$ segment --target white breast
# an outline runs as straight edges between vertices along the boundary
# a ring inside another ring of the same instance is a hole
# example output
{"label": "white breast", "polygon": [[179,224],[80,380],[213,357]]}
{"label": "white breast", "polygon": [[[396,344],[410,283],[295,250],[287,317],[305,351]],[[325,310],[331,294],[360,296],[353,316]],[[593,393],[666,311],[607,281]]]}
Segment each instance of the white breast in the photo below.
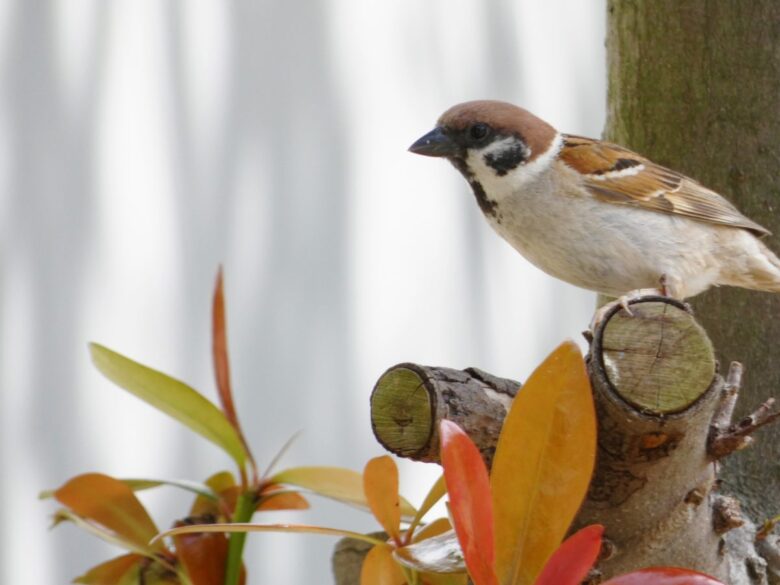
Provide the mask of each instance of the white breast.
{"label": "white breast", "polygon": [[714,235],[712,227],[684,218],[598,201],[583,189],[578,174],[555,158],[558,146],[525,165],[520,165],[502,177],[484,163],[481,152],[470,153],[467,162],[476,179],[483,187],[489,199],[495,202],[494,213],[485,215],[493,229],[526,258],[548,274],[578,286],[616,296],[641,288],[656,288],[662,274],[674,281],[683,297],[695,294],[709,287],[719,276],[710,252]]}

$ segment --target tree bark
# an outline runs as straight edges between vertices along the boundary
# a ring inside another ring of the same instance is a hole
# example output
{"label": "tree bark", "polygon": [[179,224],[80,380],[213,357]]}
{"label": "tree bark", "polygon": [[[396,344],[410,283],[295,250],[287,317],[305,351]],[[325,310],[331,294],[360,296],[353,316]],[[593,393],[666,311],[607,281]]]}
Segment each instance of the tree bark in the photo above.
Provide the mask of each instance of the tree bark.
{"label": "tree bark", "polygon": [[371,421],[375,436],[381,445],[394,454],[424,462],[439,462],[438,422],[443,418],[454,421],[466,431],[478,447],[487,465],[491,465],[496,443],[504,418],[519,387],[519,382],[494,376],[476,368],[462,370],[402,363],[387,370],[377,382],[371,396]]}
{"label": "tree bark", "polygon": [[[608,4],[608,36],[609,102],[606,138],[631,148],[661,164],[683,172],[727,197],[746,215],[774,232],[765,243],[780,252],[780,20],[780,4],[775,0],[610,0]],[[735,359],[744,363],[748,374],[737,414],[745,414],[748,407],[777,392],[780,381],[780,361],[776,342],[780,339],[780,295],[725,288],[711,290],[691,301],[723,361]],[[759,521],[780,513],[780,426],[765,429],[754,447],[724,461],[723,490],[737,494],[754,520]]]}

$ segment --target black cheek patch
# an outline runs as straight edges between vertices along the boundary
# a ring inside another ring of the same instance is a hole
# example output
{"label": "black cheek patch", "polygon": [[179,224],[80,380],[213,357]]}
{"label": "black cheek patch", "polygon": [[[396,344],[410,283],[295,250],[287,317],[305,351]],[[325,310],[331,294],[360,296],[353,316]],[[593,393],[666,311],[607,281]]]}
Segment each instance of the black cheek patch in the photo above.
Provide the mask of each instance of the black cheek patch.
{"label": "black cheek patch", "polygon": [[529,153],[528,147],[521,140],[516,140],[498,153],[486,153],[483,158],[486,164],[494,170],[498,176],[503,176],[527,160]]}
{"label": "black cheek patch", "polygon": [[496,217],[497,213],[496,209],[497,203],[489,198],[481,184],[475,179],[473,174],[463,159],[458,158],[454,158],[449,160],[464,177],[468,182],[471,187],[478,204],[483,213],[487,216]]}

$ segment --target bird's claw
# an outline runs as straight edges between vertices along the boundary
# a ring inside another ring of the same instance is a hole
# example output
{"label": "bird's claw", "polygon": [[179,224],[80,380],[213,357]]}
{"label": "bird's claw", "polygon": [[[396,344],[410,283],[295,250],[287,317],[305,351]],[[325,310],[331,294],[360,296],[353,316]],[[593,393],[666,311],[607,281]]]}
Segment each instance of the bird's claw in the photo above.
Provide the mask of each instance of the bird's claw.
{"label": "bird's claw", "polygon": [[630,308],[630,304],[639,298],[650,295],[657,295],[666,296],[661,289],[637,289],[619,297],[615,300],[608,303],[597,309],[590,324],[590,331],[595,332],[605,319],[608,313],[612,311],[617,305],[630,317],[634,317],[634,314]]}

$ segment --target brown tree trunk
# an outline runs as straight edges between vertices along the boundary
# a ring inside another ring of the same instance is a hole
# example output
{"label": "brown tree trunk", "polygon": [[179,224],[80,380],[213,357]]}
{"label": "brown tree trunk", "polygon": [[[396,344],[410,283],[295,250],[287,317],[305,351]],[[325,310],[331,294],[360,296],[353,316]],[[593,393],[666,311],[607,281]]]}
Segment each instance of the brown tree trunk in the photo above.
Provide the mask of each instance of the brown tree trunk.
{"label": "brown tree trunk", "polygon": [[[775,0],[609,0],[608,9],[609,108],[606,138],[629,147],[660,163],[690,175],[729,198],[743,213],[774,232],[765,242],[776,251],[780,251],[780,3]],[[736,417],[780,388],[780,295],[724,288],[712,290],[692,301],[693,305],[722,362],[737,360],[744,363],[747,375]],[[755,447],[726,459],[722,474],[724,491],[736,493],[755,521],[780,513],[780,425],[760,430]]]}

